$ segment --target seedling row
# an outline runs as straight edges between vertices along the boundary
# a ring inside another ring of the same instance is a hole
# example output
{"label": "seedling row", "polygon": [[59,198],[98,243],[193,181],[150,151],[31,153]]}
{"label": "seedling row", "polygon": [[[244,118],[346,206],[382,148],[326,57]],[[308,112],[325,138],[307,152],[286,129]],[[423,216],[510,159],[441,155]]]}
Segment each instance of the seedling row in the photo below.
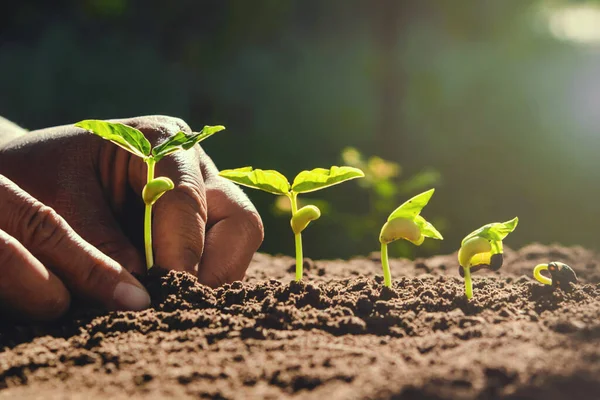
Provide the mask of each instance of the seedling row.
{"label": "seedling row", "polygon": [[[357,168],[346,166],[333,166],[328,169],[318,168],[300,172],[291,183],[279,171],[256,169],[249,166],[221,171],[219,175],[237,184],[288,198],[291,206],[290,226],[294,236],[296,261],[295,279],[300,282],[303,277],[303,257],[302,234],[311,222],[320,218],[321,212],[317,206],[308,204],[298,209],[298,195],[324,189],[351,180],[364,177],[364,172]],[[225,128],[221,126],[205,126],[200,132],[188,134],[182,131],[153,147],[141,131],[123,124],[97,120],[84,120],[74,125],[108,140],[143,160],[147,166],[147,182],[141,194],[145,206],[144,221],[144,240],[147,269],[154,267],[152,240],[152,207],[161,196],[175,186],[170,177],[155,177],[155,165],[166,156],[182,150],[188,150],[198,143]],[[489,223],[473,231],[462,240],[458,255],[460,277],[464,277],[465,295],[469,300],[473,297],[472,274],[482,269],[497,271],[503,266],[503,241],[517,226],[519,219],[515,217],[509,221]],[[385,286],[392,288],[392,279],[388,254],[388,244],[398,240],[405,240],[419,247],[427,238],[443,240],[441,233],[420,214],[434,194],[434,188],[413,197],[392,211],[380,232],[381,260]],[[543,284],[567,290],[578,280],[572,268],[561,262],[554,261],[547,264],[538,264],[533,271],[534,278]],[[543,275],[544,270],[548,272],[550,277]]]}

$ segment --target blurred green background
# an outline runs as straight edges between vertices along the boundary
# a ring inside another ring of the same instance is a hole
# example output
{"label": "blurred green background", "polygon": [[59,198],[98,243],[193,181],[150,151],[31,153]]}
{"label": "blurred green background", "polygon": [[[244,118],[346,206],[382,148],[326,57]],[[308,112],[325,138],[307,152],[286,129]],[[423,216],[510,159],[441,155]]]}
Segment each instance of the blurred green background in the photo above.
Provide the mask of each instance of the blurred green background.
{"label": "blurred green background", "polygon": [[[325,203],[325,216],[305,231],[305,255],[314,258],[346,257],[378,250],[378,232],[388,213],[408,197],[434,185],[438,190],[423,215],[436,224],[447,239],[415,248],[400,244],[392,254],[411,256],[454,251],[464,235],[483,224],[519,216],[522,222],[505,244],[514,248],[533,241],[598,248],[600,181],[600,3],[589,1],[464,0],[363,0],[250,0],[178,1],[135,0],[23,1],[4,3],[0,15],[0,114],[30,129],[74,122],[86,118],[111,118],[162,113],[183,118],[196,130],[207,124],[224,124],[229,129],[205,142],[205,148],[221,169],[250,165],[265,169],[278,169],[291,178],[300,170],[342,163],[342,151],[347,162],[370,164],[368,181],[356,181],[305,197]],[[262,252],[293,254],[293,240],[287,218],[276,210],[274,196],[247,190],[265,220],[266,236]]]}

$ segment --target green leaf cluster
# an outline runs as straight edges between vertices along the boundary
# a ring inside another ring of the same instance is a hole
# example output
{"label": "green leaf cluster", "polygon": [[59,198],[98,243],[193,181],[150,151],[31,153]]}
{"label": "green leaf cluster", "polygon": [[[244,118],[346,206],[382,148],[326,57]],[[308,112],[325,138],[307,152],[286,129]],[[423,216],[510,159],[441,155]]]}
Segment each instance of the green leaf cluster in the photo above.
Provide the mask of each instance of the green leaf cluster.
{"label": "green leaf cluster", "polygon": [[216,133],[226,128],[222,126],[205,126],[201,132],[195,132],[190,134],[180,131],[152,149],[150,143],[141,131],[132,127],[119,123],[115,123],[99,120],[84,120],[75,124],[75,126],[84,129],[97,135],[106,140],[108,140],[122,148],[139,157],[145,159],[153,159],[156,163],[166,156],[180,150],[188,150],[196,144]]}
{"label": "green leaf cluster", "polygon": [[488,240],[491,242],[500,242],[510,233],[514,231],[518,224],[518,217],[517,217],[505,222],[499,222],[487,224],[479,228],[472,232],[468,235],[462,240],[461,245],[463,245],[470,239],[476,237],[480,237]]}
{"label": "green leaf cluster", "polygon": [[340,167],[333,165],[330,169],[318,168],[308,171],[302,171],[295,178],[291,185],[286,177],[277,171],[273,170],[268,170],[254,169],[250,166],[235,169],[224,170],[220,172],[220,176],[224,177],[238,184],[278,195],[287,195],[311,192],[342,183],[342,182],[357,178],[363,177],[364,173],[357,168],[344,166]]}
{"label": "green leaf cluster", "polygon": [[417,226],[422,236],[440,240],[443,240],[443,237],[439,231],[430,223],[423,218],[420,214],[424,207],[426,206],[433,195],[435,189],[432,189],[417,195],[403,203],[390,214],[380,236],[384,236],[386,227],[393,227],[394,225],[389,223],[395,220],[402,219],[410,220]]}

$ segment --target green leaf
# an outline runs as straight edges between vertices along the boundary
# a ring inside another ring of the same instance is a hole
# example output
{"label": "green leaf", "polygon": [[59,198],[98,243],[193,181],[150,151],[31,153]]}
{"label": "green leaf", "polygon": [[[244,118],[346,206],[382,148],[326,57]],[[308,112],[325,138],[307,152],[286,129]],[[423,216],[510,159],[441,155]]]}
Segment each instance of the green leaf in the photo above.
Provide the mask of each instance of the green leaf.
{"label": "green leaf", "polygon": [[139,157],[144,158],[150,155],[150,150],[151,146],[149,142],[142,133],[138,130],[120,123],[113,123],[100,120],[83,120],[74,125],[89,131],[115,144]]}
{"label": "green leaf", "polygon": [[318,190],[341,183],[345,181],[357,178],[364,177],[364,173],[360,169],[352,167],[344,166],[340,167],[336,166],[332,166],[330,169],[318,168],[308,171],[302,171],[296,176],[292,185],[292,191],[299,193],[303,193],[312,192]]}
{"label": "green leaf", "polygon": [[268,170],[254,169],[250,166],[236,169],[224,170],[219,173],[219,175],[241,185],[265,191],[273,194],[282,195],[287,195],[290,190],[290,185],[286,177],[274,170]]}
{"label": "green leaf", "polygon": [[225,126],[205,126],[201,132],[188,134],[182,131],[179,132],[162,143],[152,149],[152,154],[156,162],[160,161],[164,157],[180,150],[187,150],[203,140],[216,133],[225,129]]}
{"label": "green leaf", "polygon": [[511,220],[501,223],[492,223],[485,225],[466,236],[463,240],[461,244],[463,244],[471,238],[476,237],[481,237],[490,241],[501,241],[510,233],[515,229],[518,223],[518,217],[516,217]]}
{"label": "green leaf", "polygon": [[433,194],[436,189],[430,189],[430,190],[417,195],[412,198],[408,200],[391,213],[389,217],[388,216],[388,221],[398,218],[413,218],[420,214],[423,208],[427,205]]}
{"label": "green leaf", "polygon": [[426,221],[422,216],[418,215],[413,218],[415,223],[419,228],[423,236],[439,240],[443,240],[443,236],[441,234],[432,224]]}

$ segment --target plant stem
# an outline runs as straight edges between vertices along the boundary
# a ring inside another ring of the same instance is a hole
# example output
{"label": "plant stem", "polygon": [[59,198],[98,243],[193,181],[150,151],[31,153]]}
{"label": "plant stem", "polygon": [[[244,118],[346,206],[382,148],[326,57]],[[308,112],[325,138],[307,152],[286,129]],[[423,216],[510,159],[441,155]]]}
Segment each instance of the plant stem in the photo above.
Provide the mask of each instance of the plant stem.
{"label": "plant stem", "polygon": [[533,274],[536,280],[537,280],[541,283],[547,285],[552,285],[552,279],[546,277],[541,274],[542,271],[547,271],[548,269],[548,265],[546,264],[538,264],[534,269]]}
{"label": "plant stem", "polygon": [[382,243],[381,246],[381,260],[383,269],[384,281],[384,285],[388,287],[389,289],[392,286],[391,275],[388,257],[388,250],[387,243]]}
{"label": "plant stem", "polygon": [[[152,205],[147,203],[145,207],[144,224],[144,236],[145,252],[147,269],[150,269],[154,264],[153,252],[152,243]],[[153,158],[146,159],[147,169],[147,183],[154,179],[155,162]]]}
{"label": "plant stem", "polygon": [[[298,282],[302,280],[303,274],[303,254],[301,233],[297,233],[295,236],[295,242],[296,264],[296,281]],[[296,214],[298,210],[297,199],[297,193],[291,192],[291,195],[289,196],[291,203],[292,215]]]}
{"label": "plant stem", "polygon": [[296,261],[296,281],[298,282],[302,280],[303,274],[303,257],[302,240],[300,232],[299,234],[295,234]]}
{"label": "plant stem", "polygon": [[464,269],[465,290],[466,297],[470,300],[472,297],[472,282],[470,270],[470,266],[469,266],[465,268]]}

